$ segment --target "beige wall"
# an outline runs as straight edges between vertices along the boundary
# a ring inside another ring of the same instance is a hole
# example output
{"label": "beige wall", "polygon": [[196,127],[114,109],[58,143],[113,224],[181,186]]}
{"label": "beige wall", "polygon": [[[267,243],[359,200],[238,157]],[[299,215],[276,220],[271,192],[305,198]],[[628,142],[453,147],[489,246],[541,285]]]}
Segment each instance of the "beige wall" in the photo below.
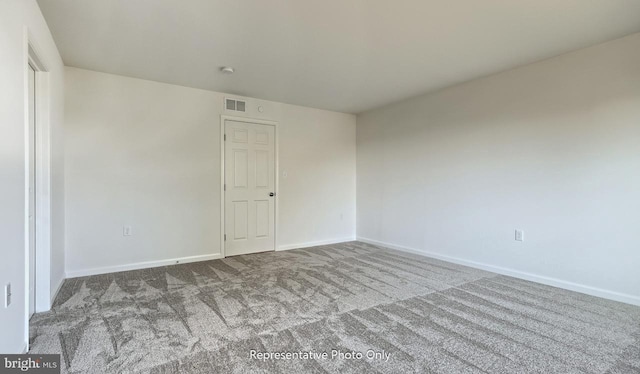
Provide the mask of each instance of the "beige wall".
{"label": "beige wall", "polygon": [[[629,302],[640,303],[640,98],[640,33],[627,37],[364,113],[357,117],[357,236],[363,238],[483,267],[493,270]],[[513,236],[516,228],[525,230],[525,242],[516,242]]]}
{"label": "beige wall", "polygon": [[[224,94],[66,67],[66,134],[67,242],[67,275],[71,277],[90,273],[119,270],[149,262],[189,257],[203,259],[220,254],[220,122]],[[249,99],[250,116],[279,121],[279,162],[280,172],[278,242],[280,249],[308,245],[319,242],[351,240],[355,234],[355,116],[271,102]],[[132,226],[133,235],[127,238],[122,235],[123,225]],[[264,114],[253,110],[258,103],[266,108]]]}

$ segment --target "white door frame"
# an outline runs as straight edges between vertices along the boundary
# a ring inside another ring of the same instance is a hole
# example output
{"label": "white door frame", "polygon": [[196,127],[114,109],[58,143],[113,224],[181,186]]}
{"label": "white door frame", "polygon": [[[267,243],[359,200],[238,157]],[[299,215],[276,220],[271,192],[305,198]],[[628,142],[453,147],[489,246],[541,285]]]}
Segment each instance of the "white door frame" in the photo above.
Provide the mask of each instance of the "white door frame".
{"label": "white door frame", "polygon": [[266,125],[273,126],[275,135],[275,196],[274,212],[275,218],[274,223],[275,227],[274,232],[274,251],[277,251],[278,245],[278,217],[279,211],[278,207],[279,197],[279,173],[278,169],[279,157],[278,150],[279,146],[278,137],[278,122],[266,120],[232,116],[226,115],[221,115],[220,128],[221,167],[220,192],[221,211],[220,216],[221,221],[220,242],[220,249],[222,258],[226,257],[225,244],[225,192],[224,188],[225,178],[225,143],[224,139],[225,127],[225,123],[227,120],[246,123]]}
{"label": "white door frame", "polygon": [[[29,250],[30,245],[29,226],[29,163],[35,152],[35,160],[36,164],[35,177],[35,239],[36,243],[35,258],[36,283],[34,288],[36,296],[35,303],[35,312],[49,311],[52,305],[51,282],[51,166],[50,152],[51,148],[50,129],[50,92],[49,75],[46,65],[40,57],[39,49],[29,30],[25,28],[24,53],[24,59],[25,145],[25,251],[25,311],[28,316],[30,299],[29,292],[31,280],[29,263],[30,259]],[[29,142],[29,65],[35,69],[35,145]],[[26,326],[28,334],[28,321]]]}

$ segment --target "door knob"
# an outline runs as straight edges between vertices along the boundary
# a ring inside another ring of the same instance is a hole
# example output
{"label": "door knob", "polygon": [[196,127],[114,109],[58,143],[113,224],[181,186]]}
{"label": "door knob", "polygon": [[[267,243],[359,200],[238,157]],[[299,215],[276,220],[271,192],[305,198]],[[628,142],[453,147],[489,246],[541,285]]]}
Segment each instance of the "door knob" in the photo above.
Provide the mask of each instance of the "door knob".
{"label": "door knob", "polygon": [[271,197],[275,196],[275,193],[274,192],[270,192],[269,195]]}

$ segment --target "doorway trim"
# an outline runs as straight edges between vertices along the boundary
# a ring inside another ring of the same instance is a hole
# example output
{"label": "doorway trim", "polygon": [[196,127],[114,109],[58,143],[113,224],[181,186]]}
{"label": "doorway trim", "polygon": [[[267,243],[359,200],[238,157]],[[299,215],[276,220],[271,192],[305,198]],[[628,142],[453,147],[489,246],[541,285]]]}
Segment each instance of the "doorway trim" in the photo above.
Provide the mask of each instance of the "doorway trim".
{"label": "doorway trim", "polygon": [[225,244],[225,192],[224,188],[225,178],[225,142],[224,138],[225,128],[225,123],[227,120],[246,123],[266,125],[274,126],[275,150],[275,201],[275,210],[274,214],[275,218],[274,223],[275,227],[274,232],[274,251],[278,250],[278,240],[279,188],[279,141],[278,122],[274,121],[225,115],[221,115],[220,126],[220,134],[219,138],[221,162],[220,183],[220,246],[221,258],[226,257]]}
{"label": "doorway trim", "polygon": [[[24,40],[24,66],[25,138],[25,273],[25,312],[27,316],[27,335],[28,333],[28,320],[30,295],[29,290],[31,285],[29,248],[30,244],[29,231],[29,160],[35,156],[35,247],[35,312],[49,311],[52,305],[51,278],[51,160],[50,153],[51,149],[50,126],[50,75],[46,64],[43,60],[41,50],[28,28],[25,27]],[[29,81],[28,77],[30,65],[35,69],[35,144],[29,144]]]}

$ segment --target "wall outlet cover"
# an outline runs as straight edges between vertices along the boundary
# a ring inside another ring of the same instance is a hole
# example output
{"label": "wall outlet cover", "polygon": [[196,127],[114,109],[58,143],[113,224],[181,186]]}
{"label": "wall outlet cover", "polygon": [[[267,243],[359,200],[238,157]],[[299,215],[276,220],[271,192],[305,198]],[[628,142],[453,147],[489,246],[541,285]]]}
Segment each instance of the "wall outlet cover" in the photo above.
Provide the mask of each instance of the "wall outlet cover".
{"label": "wall outlet cover", "polygon": [[5,308],[9,307],[11,304],[12,293],[11,292],[11,283],[8,283],[5,287]]}
{"label": "wall outlet cover", "polygon": [[520,242],[524,241],[524,234],[523,230],[520,230],[516,229],[515,232],[515,240]]}

